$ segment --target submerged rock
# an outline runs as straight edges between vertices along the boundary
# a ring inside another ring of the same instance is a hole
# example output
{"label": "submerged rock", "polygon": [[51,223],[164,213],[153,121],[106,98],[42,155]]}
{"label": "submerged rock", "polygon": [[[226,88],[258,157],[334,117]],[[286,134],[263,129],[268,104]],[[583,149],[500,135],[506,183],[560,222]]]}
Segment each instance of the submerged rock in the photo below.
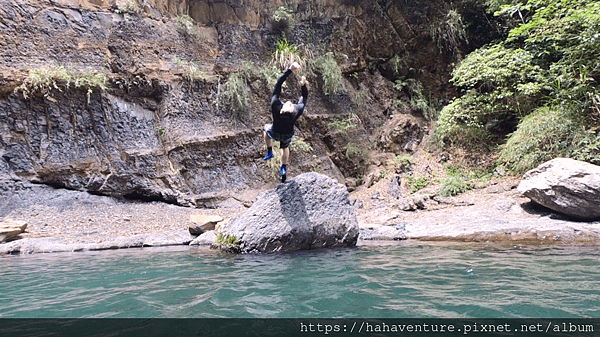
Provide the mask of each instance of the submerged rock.
{"label": "submerged rock", "polygon": [[518,186],[518,191],[536,203],[563,214],[582,220],[591,220],[600,219],[600,166],[567,158],[555,158],[527,172]]}
{"label": "submerged rock", "polygon": [[251,208],[240,216],[223,226],[221,238],[235,238],[235,250],[228,244],[225,250],[245,253],[250,252],[267,252],[304,250],[331,247],[355,246],[359,233],[358,223],[346,187],[327,176],[312,172],[299,175],[288,183],[280,184],[275,189],[265,192],[258,196]]}

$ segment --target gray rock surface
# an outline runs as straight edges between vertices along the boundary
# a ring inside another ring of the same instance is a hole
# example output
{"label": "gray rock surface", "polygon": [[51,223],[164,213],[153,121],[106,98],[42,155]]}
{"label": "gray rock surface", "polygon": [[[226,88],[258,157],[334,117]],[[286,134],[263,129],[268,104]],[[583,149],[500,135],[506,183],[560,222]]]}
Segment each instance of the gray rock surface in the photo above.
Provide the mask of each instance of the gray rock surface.
{"label": "gray rock surface", "polygon": [[[27,223],[26,230],[8,242],[0,243],[0,254],[85,251],[141,247],[176,245],[187,245],[196,237],[190,234],[188,228],[192,223],[190,219],[201,218],[202,210],[156,202],[140,202],[89,194],[85,192],[54,188],[38,184],[31,184],[23,181],[3,185],[0,179],[0,222]],[[211,210],[209,214],[233,214],[234,210],[218,211]]]}
{"label": "gray rock surface", "polygon": [[203,233],[194,239],[189,245],[192,246],[209,246],[215,244],[217,240],[217,236],[215,232],[216,231],[211,230]]}
{"label": "gray rock surface", "polygon": [[381,226],[377,228],[364,228],[360,230],[359,240],[406,240],[405,230],[406,231],[404,224],[397,224],[395,225],[387,225]]}
{"label": "gray rock surface", "polygon": [[121,236],[100,241],[101,242],[70,242],[66,239],[53,237],[25,238],[0,245],[0,254],[14,254],[18,253],[23,254],[39,253],[84,251],[149,247],[169,246],[176,245],[185,245],[190,243],[195,238],[186,231],[188,230],[182,229],[178,231],[160,233],[140,234],[128,236]]}
{"label": "gray rock surface", "polygon": [[226,236],[234,236],[240,241],[236,249],[240,252],[267,252],[304,250],[329,247],[354,246],[358,238],[359,228],[354,210],[349,200],[349,196],[345,186],[326,176],[312,172],[299,175],[292,180],[258,196],[256,201],[250,209],[224,226],[221,233]]}
{"label": "gray rock surface", "polygon": [[518,191],[536,203],[563,214],[582,220],[589,220],[600,219],[600,166],[567,158],[555,158],[527,172],[518,186]]}

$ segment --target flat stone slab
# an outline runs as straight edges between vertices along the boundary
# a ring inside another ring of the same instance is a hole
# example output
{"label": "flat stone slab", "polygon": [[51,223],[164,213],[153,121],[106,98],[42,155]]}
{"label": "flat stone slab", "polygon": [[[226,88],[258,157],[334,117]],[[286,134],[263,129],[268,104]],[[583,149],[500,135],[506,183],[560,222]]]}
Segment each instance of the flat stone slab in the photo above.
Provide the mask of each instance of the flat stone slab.
{"label": "flat stone slab", "polygon": [[0,243],[7,241],[15,237],[24,232],[28,224],[24,221],[15,221],[8,219],[0,223]]}
{"label": "flat stone slab", "polygon": [[189,230],[190,234],[195,235],[200,235],[206,232],[214,230],[218,223],[224,221],[223,217],[216,215],[191,215],[190,220],[193,224],[189,226]]}
{"label": "flat stone slab", "polygon": [[61,238],[46,237],[40,238],[26,238],[19,240],[6,243],[0,245],[0,254],[29,254],[33,253],[66,252],[100,250],[145,247],[152,247],[178,245],[187,245],[195,238],[186,230],[179,230],[181,231],[159,233],[141,234],[129,236],[121,236],[103,240],[99,242],[70,242]]}

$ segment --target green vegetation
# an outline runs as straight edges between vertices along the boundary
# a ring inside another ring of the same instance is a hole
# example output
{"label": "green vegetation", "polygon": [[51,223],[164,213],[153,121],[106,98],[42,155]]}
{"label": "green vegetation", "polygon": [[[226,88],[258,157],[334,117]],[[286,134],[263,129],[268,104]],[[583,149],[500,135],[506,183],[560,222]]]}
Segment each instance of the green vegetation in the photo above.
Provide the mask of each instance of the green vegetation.
{"label": "green vegetation", "polygon": [[250,99],[249,92],[247,88],[246,75],[243,71],[236,71],[230,75],[227,81],[224,85],[224,91],[219,90],[217,97],[217,101],[221,107],[228,106],[233,112],[240,112],[248,107]]}
{"label": "green vegetation", "polygon": [[166,133],[165,129],[161,126],[157,126],[156,129],[160,137],[159,137],[163,142],[167,140]]}
{"label": "green vegetation", "polygon": [[283,70],[287,69],[294,62],[298,62],[303,68],[305,64],[304,60],[300,56],[299,47],[294,44],[290,44],[286,38],[279,40],[276,43],[275,49],[272,55],[270,64],[275,66]]}
{"label": "green vegetation", "polygon": [[340,118],[333,121],[328,124],[330,128],[332,128],[343,134],[347,134],[350,130],[352,130],[356,129],[357,125],[356,124],[355,117],[353,114],[349,114],[349,115],[346,119],[342,119]]}
{"label": "green vegetation", "polygon": [[300,138],[296,138],[290,145],[290,150],[296,152],[303,152],[308,153],[312,151],[314,151],[313,150],[312,146]]}
{"label": "green vegetation", "polygon": [[[250,84],[259,80],[263,82],[259,87],[268,88],[272,88],[281,72],[274,64],[266,65],[257,65],[253,62],[243,61],[239,68],[229,74],[225,82],[219,84],[215,102],[218,109],[225,109],[234,112],[238,117],[242,117],[242,112],[246,110],[250,105],[251,95],[251,89],[258,90],[256,84],[250,85]],[[205,79],[202,72],[199,72],[200,79]]]}
{"label": "green vegetation", "polygon": [[476,169],[470,168],[460,164],[448,164],[445,168],[447,175],[447,177],[441,180],[440,187],[438,193],[442,196],[454,196],[465,192],[474,188],[477,181],[482,182],[490,179],[493,175],[487,167],[481,167]]}
{"label": "green vegetation", "polygon": [[[290,44],[286,38],[277,41],[275,48],[268,65],[257,65],[251,62],[242,62],[241,66],[236,70],[229,74],[225,82],[219,84],[218,91],[216,97],[216,106],[220,109],[227,109],[239,115],[250,106],[251,90],[257,87],[249,84],[257,80],[262,80],[264,88],[272,88],[283,69],[287,69],[292,62],[297,62],[304,67],[306,63],[301,55],[302,51],[296,44]],[[202,72],[198,72],[197,78],[205,79]]]}
{"label": "green vegetation", "polygon": [[[426,98],[423,92],[424,90],[423,86],[421,82],[412,78],[410,78],[405,80],[401,79],[396,80],[393,86],[398,92],[407,91],[409,98],[409,106],[413,109],[421,111],[424,117],[432,121],[436,117],[437,109],[434,104],[432,104],[430,99]],[[395,100],[393,105],[398,106],[403,104],[401,100]]]}
{"label": "green vegetation", "polygon": [[273,143],[273,153],[274,157],[266,162],[267,166],[271,169],[271,173],[273,177],[277,177],[279,172],[281,161],[282,155],[280,147],[279,142],[275,141]]}
{"label": "green vegetation", "polygon": [[[328,96],[332,96],[346,92],[343,79],[343,75],[338,65],[337,61],[333,52],[328,52],[323,55],[312,60],[311,66],[318,70],[321,73],[323,82],[323,93]],[[346,57],[348,56],[344,55],[342,56]]]}
{"label": "green vegetation", "polygon": [[[280,75],[276,74],[288,68],[293,62],[297,62],[302,68],[301,73],[307,77],[311,83],[322,82],[322,91],[325,95],[330,96],[341,94],[346,92],[343,75],[337,61],[336,57],[348,57],[343,54],[335,54],[332,52],[325,52],[319,56],[314,55],[316,47],[309,47],[305,45],[298,45],[291,43],[285,37],[277,41],[273,49],[269,66],[265,67],[258,67],[259,71],[268,75],[267,78],[269,83]],[[362,90],[355,95],[356,105],[364,107],[369,96],[368,90]],[[273,69],[276,73],[273,77]]]}
{"label": "green vegetation", "polygon": [[119,14],[126,14],[124,15],[133,14],[141,14],[143,10],[143,2],[141,3],[137,0],[120,0],[116,2],[116,8],[115,12]]}
{"label": "green vegetation", "polygon": [[458,176],[448,176],[441,181],[439,192],[438,190],[439,195],[448,197],[457,195],[463,193],[472,188],[470,184],[463,178]]}
{"label": "green vegetation", "polygon": [[182,68],[184,72],[183,74],[186,79],[190,81],[190,84],[193,84],[193,82],[202,81],[206,81],[210,79],[210,76],[204,71],[200,69],[196,63],[182,60],[176,57],[172,60],[179,65],[178,66]]}
{"label": "green vegetation", "polygon": [[[320,170],[319,163],[317,162],[311,166],[311,172],[319,172]],[[313,161],[317,161],[318,158],[317,155],[313,154],[312,157]]]}
{"label": "green vegetation", "polygon": [[346,158],[353,166],[353,176],[357,178],[361,177],[367,167],[367,164],[369,157],[368,151],[365,149],[360,147],[352,142],[347,142],[345,154]]}
{"label": "green vegetation", "polygon": [[180,31],[185,32],[188,34],[193,35],[197,35],[196,28],[193,18],[188,15],[179,15],[174,19],[177,24]]}
{"label": "green vegetation", "polygon": [[107,90],[106,83],[109,77],[105,74],[100,72],[77,69],[70,67],[65,67],[61,65],[43,66],[39,68],[30,70],[27,78],[24,79],[23,84],[15,89],[15,92],[21,92],[26,99],[34,94],[41,93],[47,98],[53,89],[61,91],[63,88],[68,89],[72,84],[74,88],[83,89],[87,89],[87,98],[89,104],[91,94],[94,89],[103,90]]}
{"label": "green vegetation", "polygon": [[272,26],[275,31],[285,32],[293,29],[295,25],[295,21],[294,14],[293,10],[288,8],[284,6],[280,6],[272,13],[271,20]]}
{"label": "green vegetation", "polygon": [[268,90],[272,90],[273,87],[278,78],[282,74],[281,70],[274,66],[266,66],[260,67],[254,67],[254,74],[258,79],[262,80]]}
{"label": "green vegetation", "polygon": [[586,129],[585,121],[573,116],[573,112],[561,107],[541,107],[523,119],[515,132],[511,135],[506,144],[500,145],[500,161],[510,170],[521,175],[531,168],[536,166],[540,163],[558,157],[568,157],[600,164],[598,156],[600,149],[600,140],[594,130]]}
{"label": "green vegetation", "polygon": [[236,237],[232,235],[228,235],[221,233],[219,233],[217,237],[217,241],[216,242],[217,244],[233,246],[233,247],[237,247],[239,245],[239,241]]}
{"label": "green vegetation", "polygon": [[430,36],[437,45],[441,53],[445,51],[453,53],[458,53],[461,41],[467,42],[467,36],[466,27],[462,20],[461,16],[455,9],[451,9],[447,14],[444,20],[434,23],[430,28]]}
{"label": "green vegetation", "polygon": [[431,182],[429,178],[423,176],[415,178],[411,174],[407,174],[406,177],[408,181],[408,184],[410,188],[410,193],[414,193],[426,187]]}
{"label": "green vegetation", "polygon": [[175,20],[179,26],[181,28],[187,31],[189,31],[193,30],[194,26],[194,20],[188,15],[180,15],[176,17],[175,16]]}
{"label": "green vegetation", "polygon": [[219,109],[229,109],[240,116],[241,112],[248,108],[250,101],[250,91],[248,85],[250,79],[254,76],[253,71],[254,66],[250,63],[243,63],[241,67],[230,74],[227,80],[223,85],[219,84],[216,100],[216,104]]}
{"label": "green vegetation", "polygon": [[453,72],[452,83],[462,92],[462,96],[457,98],[442,110],[436,125],[436,139],[443,144],[459,146],[471,149],[494,150],[508,136],[506,143],[500,147],[500,163],[516,173],[521,173],[555,156],[567,156],[600,164],[599,134],[600,126],[600,99],[596,99],[600,77],[600,2],[575,0],[522,1],[516,0],[487,0],[488,7],[495,15],[505,17],[509,32],[505,40],[484,47],[470,54]]}
{"label": "green vegetation", "polygon": [[394,72],[397,76],[400,72],[401,65],[403,67],[408,67],[409,64],[407,60],[408,55],[403,56],[397,55],[399,54],[394,54],[394,55],[390,60],[391,65]]}
{"label": "green vegetation", "polygon": [[401,169],[407,169],[411,167],[414,163],[414,160],[412,156],[408,155],[396,155],[393,160],[393,163],[394,167]]}
{"label": "green vegetation", "polygon": [[359,112],[368,112],[368,101],[372,99],[372,98],[368,89],[364,88],[362,84],[361,83],[360,88],[360,89],[356,91],[353,98],[353,102],[355,103],[357,107]]}

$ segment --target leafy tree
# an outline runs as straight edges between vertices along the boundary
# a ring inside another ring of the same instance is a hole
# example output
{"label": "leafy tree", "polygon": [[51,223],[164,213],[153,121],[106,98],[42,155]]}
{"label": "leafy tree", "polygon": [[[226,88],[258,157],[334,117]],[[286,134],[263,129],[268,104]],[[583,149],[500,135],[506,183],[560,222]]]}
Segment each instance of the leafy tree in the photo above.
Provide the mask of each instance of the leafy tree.
{"label": "leafy tree", "polygon": [[[488,8],[496,15],[506,17],[511,28],[506,39],[472,52],[453,72],[452,83],[461,90],[462,96],[452,102],[441,111],[436,130],[437,139],[446,144],[472,147],[475,142],[480,147],[493,148],[508,134],[509,140],[501,149],[501,161],[519,172],[532,167],[555,155],[577,157],[594,162],[600,162],[600,152],[597,148],[597,131],[600,125],[600,98],[596,100],[600,75],[600,2],[581,0],[487,0]],[[526,130],[537,124],[544,125],[545,130],[552,130],[551,135],[559,142],[567,141],[574,130],[582,131],[572,141],[578,140],[579,147],[567,146],[558,151],[542,145],[547,140],[534,142],[528,146],[516,146]],[[529,158],[524,165],[514,166],[518,158]],[[556,118],[549,118],[548,111],[553,111]],[[547,123],[561,123],[564,125],[551,125]],[[540,111],[530,117],[533,111]]]}

